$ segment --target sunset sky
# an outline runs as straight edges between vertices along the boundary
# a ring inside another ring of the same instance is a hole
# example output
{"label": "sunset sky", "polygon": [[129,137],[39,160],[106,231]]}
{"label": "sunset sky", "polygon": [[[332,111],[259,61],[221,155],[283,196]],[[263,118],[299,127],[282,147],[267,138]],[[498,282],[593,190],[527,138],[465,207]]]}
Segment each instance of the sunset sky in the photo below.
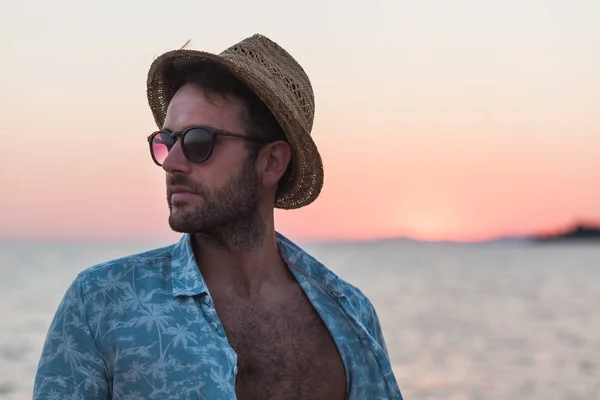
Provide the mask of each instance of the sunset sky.
{"label": "sunset sky", "polygon": [[594,0],[570,2],[561,0],[453,1],[273,1],[120,1],[32,0],[0,4],[0,100],[4,146],[0,162],[0,238],[30,238],[126,240],[176,239],[168,226],[163,171],[152,163],[145,138],[155,127],[145,94],[146,75],[153,58],[192,39],[190,48],[218,52],[252,34],[261,32],[283,46],[301,63],[311,78],[316,98],[316,116],[313,134],[325,164],[325,184],[321,197],[307,208],[276,213],[278,230],[296,239],[368,239],[393,236],[410,236],[422,239],[470,240],[543,231],[582,219],[600,220],[600,2]]}

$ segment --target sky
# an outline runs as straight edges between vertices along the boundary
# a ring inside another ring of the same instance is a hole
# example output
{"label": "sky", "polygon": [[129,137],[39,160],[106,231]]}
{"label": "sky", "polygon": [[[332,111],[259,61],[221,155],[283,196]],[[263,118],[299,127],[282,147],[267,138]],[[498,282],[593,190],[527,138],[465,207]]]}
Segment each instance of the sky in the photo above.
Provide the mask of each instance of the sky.
{"label": "sky", "polygon": [[0,113],[3,123],[2,143],[6,145],[0,159],[0,239],[165,240],[178,237],[168,227],[163,171],[151,162],[145,137],[156,128],[146,100],[146,74],[154,58],[191,40],[189,47],[217,53],[254,33],[262,33],[283,46],[301,63],[312,81],[316,102],[315,122],[312,134],[325,162],[325,186],[317,201],[302,209],[276,212],[277,230],[293,238],[312,240],[356,240],[403,236],[426,240],[473,240],[554,230],[580,220],[600,221],[600,26],[600,1],[518,1],[486,2],[471,0],[377,1],[307,0],[292,3],[272,0],[238,1],[125,1],[27,0],[0,4]]}

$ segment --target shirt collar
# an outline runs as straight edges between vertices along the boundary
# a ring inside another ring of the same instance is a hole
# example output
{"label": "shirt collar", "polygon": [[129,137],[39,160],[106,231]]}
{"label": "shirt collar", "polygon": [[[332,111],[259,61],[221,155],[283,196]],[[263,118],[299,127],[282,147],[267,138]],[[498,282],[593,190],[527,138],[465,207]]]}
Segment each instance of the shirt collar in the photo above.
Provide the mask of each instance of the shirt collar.
{"label": "shirt collar", "polygon": [[[195,259],[190,234],[184,234],[180,240],[174,247],[172,252],[171,269],[172,290],[174,296],[193,296],[208,292],[208,288],[201,274]],[[342,290],[341,280],[335,274],[298,246],[281,234],[276,232],[277,241],[280,253],[285,262],[292,268],[300,272],[330,292],[341,294]]]}
{"label": "shirt collar", "polygon": [[197,264],[195,258],[191,242],[191,234],[184,234],[178,243],[174,247],[172,252],[171,269],[172,290],[174,296],[193,296],[208,292],[207,286],[201,274]]}

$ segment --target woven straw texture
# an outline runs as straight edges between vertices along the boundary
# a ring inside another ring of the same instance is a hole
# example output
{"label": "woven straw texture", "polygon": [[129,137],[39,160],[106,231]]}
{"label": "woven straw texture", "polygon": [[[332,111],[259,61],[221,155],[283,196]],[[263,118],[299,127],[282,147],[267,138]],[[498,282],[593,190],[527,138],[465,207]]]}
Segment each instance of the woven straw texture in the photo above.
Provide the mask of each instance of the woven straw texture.
{"label": "woven straw texture", "polygon": [[147,88],[148,101],[157,125],[160,129],[164,123],[168,104],[178,88],[171,85],[164,79],[165,72],[176,60],[184,58],[213,61],[222,65],[237,78],[247,85],[267,106],[281,125],[288,139],[292,152],[290,170],[281,183],[274,207],[282,209],[293,209],[305,206],[313,202],[321,192],[324,176],[322,160],[315,144],[310,135],[312,130],[315,107],[313,90],[307,74],[291,55],[281,47],[266,37],[256,34],[230,47],[218,55],[201,51],[182,49],[168,52],[158,57],[152,64],[148,73]]}

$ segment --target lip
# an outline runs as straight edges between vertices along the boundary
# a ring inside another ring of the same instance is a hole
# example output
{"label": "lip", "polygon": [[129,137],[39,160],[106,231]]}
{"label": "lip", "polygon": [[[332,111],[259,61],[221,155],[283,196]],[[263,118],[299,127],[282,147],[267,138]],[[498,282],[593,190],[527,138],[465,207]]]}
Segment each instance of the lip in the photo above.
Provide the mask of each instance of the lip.
{"label": "lip", "polygon": [[171,202],[175,203],[180,202],[182,202],[190,200],[193,198],[198,196],[199,195],[189,192],[176,192],[178,193],[173,193],[171,196]]}
{"label": "lip", "polygon": [[179,186],[173,186],[168,189],[170,194],[182,193],[186,193],[195,194],[193,191],[185,187]]}
{"label": "lip", "polygon": [[171,200],[172,201],[183,201],[191,198],[195,196],[198,196],[198,194],[185,187],[178,187],[177,186],[169,188],[168,193]]}

